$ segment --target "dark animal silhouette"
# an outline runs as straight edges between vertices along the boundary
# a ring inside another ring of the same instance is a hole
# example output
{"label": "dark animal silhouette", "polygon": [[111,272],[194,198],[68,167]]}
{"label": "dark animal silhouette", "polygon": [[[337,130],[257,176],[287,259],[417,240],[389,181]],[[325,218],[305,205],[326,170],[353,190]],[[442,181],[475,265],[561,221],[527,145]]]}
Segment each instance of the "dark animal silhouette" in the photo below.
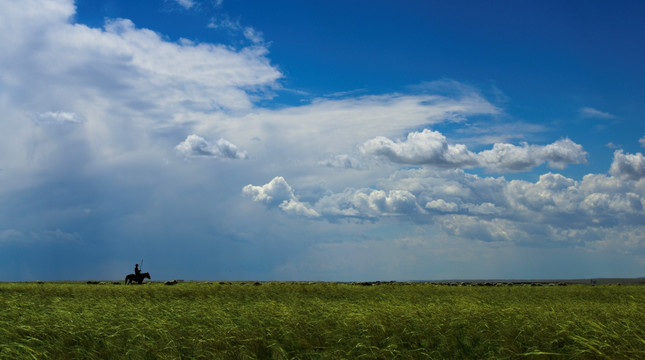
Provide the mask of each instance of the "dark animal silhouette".
{"label": "dark animal silhouette", "polygon": [[125,278],[125,284],[133,284],[133,282],[137,282],[138,284],[142,284],[142,283],[145,278],[150,279],[151,279],[150,274],[147,272],[143,273],[138,274],[140,275],[132,274],[128,274]]}

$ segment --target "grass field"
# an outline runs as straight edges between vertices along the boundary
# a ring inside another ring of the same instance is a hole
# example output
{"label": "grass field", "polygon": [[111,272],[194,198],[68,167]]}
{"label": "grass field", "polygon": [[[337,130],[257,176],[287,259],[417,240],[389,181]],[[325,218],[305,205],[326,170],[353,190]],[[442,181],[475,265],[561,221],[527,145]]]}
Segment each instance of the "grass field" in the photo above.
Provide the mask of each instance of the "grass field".
{"label": "grass field", "polygon": [[152,284],[140,286],[109,285],[92,285],[73,283],[0,283],[0,359],[175,359],[184,358],[225,359],[427,359],[645,359],[645,286],[576,285],[562,286],[444,286],[418,283],[369,286],[327,283],[210,283],[185,282],[172,286]]}

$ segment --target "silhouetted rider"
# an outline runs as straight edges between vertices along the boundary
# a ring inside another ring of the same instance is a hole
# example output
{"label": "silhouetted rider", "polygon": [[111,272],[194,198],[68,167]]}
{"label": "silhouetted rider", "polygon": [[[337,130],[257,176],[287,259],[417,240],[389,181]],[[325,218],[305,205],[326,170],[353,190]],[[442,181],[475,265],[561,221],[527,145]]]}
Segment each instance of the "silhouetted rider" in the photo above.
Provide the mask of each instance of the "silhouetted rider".
{"label": "silhouetted rider", "polygon": [[141,273],[141,271],[138,266],[138,264],[135,264],[135,270],[134,268],[135,274],[138,278],[139,277]]}

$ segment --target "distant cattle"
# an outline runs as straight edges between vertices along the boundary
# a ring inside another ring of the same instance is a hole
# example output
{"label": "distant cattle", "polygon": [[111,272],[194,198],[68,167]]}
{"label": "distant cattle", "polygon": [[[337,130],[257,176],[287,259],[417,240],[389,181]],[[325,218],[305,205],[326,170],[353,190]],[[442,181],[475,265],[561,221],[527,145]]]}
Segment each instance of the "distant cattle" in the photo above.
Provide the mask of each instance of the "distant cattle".
{"label": "distant cattle", "polygon": [[178,283],[178,281],[176,280],[171,280],[173,281],[168,281],[164,282],[164,285],[174,285]]}

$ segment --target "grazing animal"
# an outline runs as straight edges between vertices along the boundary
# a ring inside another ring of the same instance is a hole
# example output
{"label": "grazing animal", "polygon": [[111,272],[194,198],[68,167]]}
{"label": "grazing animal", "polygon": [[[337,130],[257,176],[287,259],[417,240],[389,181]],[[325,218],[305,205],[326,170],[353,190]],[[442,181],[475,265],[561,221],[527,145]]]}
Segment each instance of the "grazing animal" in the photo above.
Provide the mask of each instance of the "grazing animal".
{"label": "grazing animal", "polygon": [[151,279],[150,274],[147,272],[143,273],[142,273],[137,276],[136,274],[128,274],[125,278],[125,284],[133,284],[133,281],[135,281],[139,284],[142,284],[145,278],[150,279]]}
{"label": "grazing animal", "polygon": [[173,280],[171,281],[167,281],[163,284],[168,285],[174,285],[178,283],[178,281],[177,280]]}

